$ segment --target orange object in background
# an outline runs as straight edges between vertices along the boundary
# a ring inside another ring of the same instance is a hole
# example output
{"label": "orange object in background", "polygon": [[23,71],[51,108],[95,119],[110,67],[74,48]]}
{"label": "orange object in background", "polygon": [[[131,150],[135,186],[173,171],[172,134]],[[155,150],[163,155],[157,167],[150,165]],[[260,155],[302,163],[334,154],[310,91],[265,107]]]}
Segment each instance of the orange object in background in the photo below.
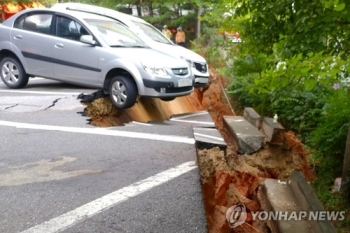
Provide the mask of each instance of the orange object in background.
{"label": "orange object in background", "polygon": [[2,13],[4,13],[4,17],[3,20],[7,19],[13,15],[21,11],[22,10],[30,8],[46,8],[44,5],[39,2],[32,2],[32,3],[20,5],[16,4],[9,3],[4,5],[4,12],[2,8],[3,4],[0,3],[0,20],[2,17]]}

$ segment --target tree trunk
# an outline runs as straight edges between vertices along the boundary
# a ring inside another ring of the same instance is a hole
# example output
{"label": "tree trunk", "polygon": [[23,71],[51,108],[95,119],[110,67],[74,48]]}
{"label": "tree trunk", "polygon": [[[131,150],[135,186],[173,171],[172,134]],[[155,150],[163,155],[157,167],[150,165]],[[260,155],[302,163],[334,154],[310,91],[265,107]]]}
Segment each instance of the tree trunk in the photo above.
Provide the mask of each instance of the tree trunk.
{"label": "tree trunk", "polygon": [[176,9],[177,14],[177,18],[180,18],[180,6],[178,3],[177,7],[177,11]]}
{"label": "tree trunk", "polygon": [[346,176],[347,178],[349,167],[350,169],[350,124],[349,127],[347,138],[346,147],[344,157],[343,169],[342,180],[345,180]]}
{"label": "tree trunk", "polygon": [[153,17],[154,16],[153,13],[153,5],[151,1],[149,7],[150,16]]}
{"label": "tree trunk", "polygon": [[200,19],[201,13],[201,5],[199,5],[197,11],[197,26],[196,35],[197,43],[199,43],[199,40],[201,32],[201,23]]}
{"label": "tree trunk", "polygon": [[350,124],[349,126],[347,138],[346,147],[344,155],[343,170],[342,179],[342,183],[341,188],[345,195],[345,196],[350,203],[350,172],[349,174],[350,166]]}
{"label": "tree trunk", "polygon": [[138,17],[142,17],[141,6],[142,5],[138,4],[135,6],[137,7],[137,11]]}

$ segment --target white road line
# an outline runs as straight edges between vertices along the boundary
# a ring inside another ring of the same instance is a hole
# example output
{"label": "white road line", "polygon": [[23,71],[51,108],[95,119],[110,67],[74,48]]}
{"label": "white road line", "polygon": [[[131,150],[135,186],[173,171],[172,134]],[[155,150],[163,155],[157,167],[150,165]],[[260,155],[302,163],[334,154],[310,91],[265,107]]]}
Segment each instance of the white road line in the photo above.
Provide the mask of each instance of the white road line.
{"label": "white road line", "polygon": [[194,161],[190,161],[182,164],[178,166],[162,172],[118,190],[77,208],[69,212],[38,225],[24,231],[21,233],[53,233],[60,232],[70,227],[95,215],[113,207],[120,203],[167,182],[171,180],[196,168],[197,167]]}
{"label": "white road line", "polygon": [[199,133],[194,133],[194,135],[196,135],[200,136],[214,139],[222,141],[224,141],[224,139],[219,137],[213,136],[208,135]]}
{"label": "white road line", "polygon": [[179,136],[169,135],[164,135],[145,133],[133,132],[114,130],[108,130],[97,128],[87,128],[73,127],[59,126],[47,125],[31,124],[15,122],[5,121],[0,121],[0,125],[26,129],[45,130],[59,131],[77,133],[93,134],[111,136],[127,137],[132,138],[136,138],[152,140],[158,140],[163,141],[183,143],[190,144],[194,144],[195,142],[193,138]]}
{"label": "white road line", "polygon": [[201,128],[197,127],[192,128],[195,129],[200,129],[202,131],[219,131],[215,128],[205,128],[199,127]]}
{"label": "white road line", "polygon": [[198,121],[184,120],[174,119],[170,119],[170,121],[184,122],[189,123],[205,124],[214,125],[214,123],[212,122]]}
{"label": "white road line", "polygon": [[[30,77],[29,82],[32,81],[46,80],[55,81],[57,80],[55,80],[46,78],[38,77],[33,77],[35,78],[31,78]],[[5,84],[1,81],[3,80],[0,80],[0,84]],[[60,81],[56,81],[58,82],[60,82]]]}
{"label": "white road line", "polygon": [[50,94],[55,95],[78,95],[82,93],[83,92],[55,92],[39,91],[27,91],[11,90],[0,90],[0,92],[9,93],[16,93],[33,94],[37,94],[52,95]]}
{"label": "white road line", "polygon": [[209,114],[209,113],[205,111],[201,111],[201,112],[191,114],[183,116],[171,118],[171,120],[174,119],[180,119],[187,118],[200,115]]}
{"label": "white road line", "polygon": [[[45,78],[39,78],[35,77],[37,78],[31,78],[30,77],[29,82],[34,81],[44,80]],[[7,85],[5,84],[4,84],[0,79],[0,84],[2,84]],[[49,79],[45,79],[47,80],[49,80]]]}
{"label": "white road line", "polygon": [[154,126],[152,124],[144,123],[136,121],[132,121],[131,123],[142,125],[147,126]]}

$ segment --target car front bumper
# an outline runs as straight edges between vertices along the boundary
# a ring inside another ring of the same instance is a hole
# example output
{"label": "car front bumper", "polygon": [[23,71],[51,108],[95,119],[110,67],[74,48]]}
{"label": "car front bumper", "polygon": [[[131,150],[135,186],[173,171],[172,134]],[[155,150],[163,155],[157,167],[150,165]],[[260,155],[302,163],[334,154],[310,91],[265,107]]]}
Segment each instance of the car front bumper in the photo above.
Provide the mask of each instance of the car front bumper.
{"label": "car front bumper", "polygon": [[174,97],[186,95],[190,94],[193,90],[193,80],[191,79],[187,79],[191,81],[191,85],[181,86],[179,86],[178,80],[169,80],[159,81],[143,79],[144,89],[142,95],[142,96],[157,97]]}

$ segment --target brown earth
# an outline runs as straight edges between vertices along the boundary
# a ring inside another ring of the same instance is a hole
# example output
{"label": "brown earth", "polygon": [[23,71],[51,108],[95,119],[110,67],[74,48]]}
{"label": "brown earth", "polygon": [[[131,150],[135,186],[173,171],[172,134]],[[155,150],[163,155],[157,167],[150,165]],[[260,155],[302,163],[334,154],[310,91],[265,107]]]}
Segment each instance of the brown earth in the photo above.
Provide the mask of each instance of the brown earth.
{"label": "brown earth", "polygon": [[[222,232],[255,232],[271,232],[265,222],[252,221],[249,211],[258,211],[260,207],[257,196],[257,192],[263,179],[268,178],[285,179],[295,170],[301,170],[309,180],[312,174],[306,161],[307,153],[300,142],[292,132],[284,133],[285,141],[283,146],[266,145],[262,150],[252,155],[247,156],[237,155],[235,142],[223,126],[223,115],[235,115],[224,93],[223,87],[227,85],[227,80],[211,68],[210,84],[207,88],[196,89],[192,94],[167,102],[151,98],[140,98],[133,108],[125,110],[118,110],[113,106],[108,97],[97,99],[91,103],[87,103],[86,112],[87,116],[91,117],[91,124],[100,127],[119,126],[134,120],[142,122],[161,121],[169,119],[172,115],[203,110],[207,110],[216,124],[216,128],[220,131],[228,146],[226,151],[222,151],[218,148],[197,150],[198,162],[200,168],[201,180],[208,225],[208,231],[213,233]],[[245,223],[233,229],[229,227],[225,217],[227,208],[238,203],[245,204],[248,210],[248,215]]]}
{"label": "brown earth", "polygon": [[[274,146],[268,145],[260,151],[254,154],[246,156],[242,155],[234,156],[221,150],[217,147],[210,149],[198,150],[197,153],[201,176],[202,187],[207,217],[209,232],[271,232],[265,222],[253,222],[249,216],[250,211],[256,212],[260,210],[260,205],[257,196],[257,192],[264,178],[271,178],[285,180],[295,170],[302,171],[309,180],[312,174],[306,161],[306,151],[302,150],[300,146],[301,144],[292,132],[285,132],[286,141],[284,146]],[[248,217],[246,223],[233,229],[230,228],[227,222],[225,212],[229,207],[240,203],[246,206],[248,213]]]}

